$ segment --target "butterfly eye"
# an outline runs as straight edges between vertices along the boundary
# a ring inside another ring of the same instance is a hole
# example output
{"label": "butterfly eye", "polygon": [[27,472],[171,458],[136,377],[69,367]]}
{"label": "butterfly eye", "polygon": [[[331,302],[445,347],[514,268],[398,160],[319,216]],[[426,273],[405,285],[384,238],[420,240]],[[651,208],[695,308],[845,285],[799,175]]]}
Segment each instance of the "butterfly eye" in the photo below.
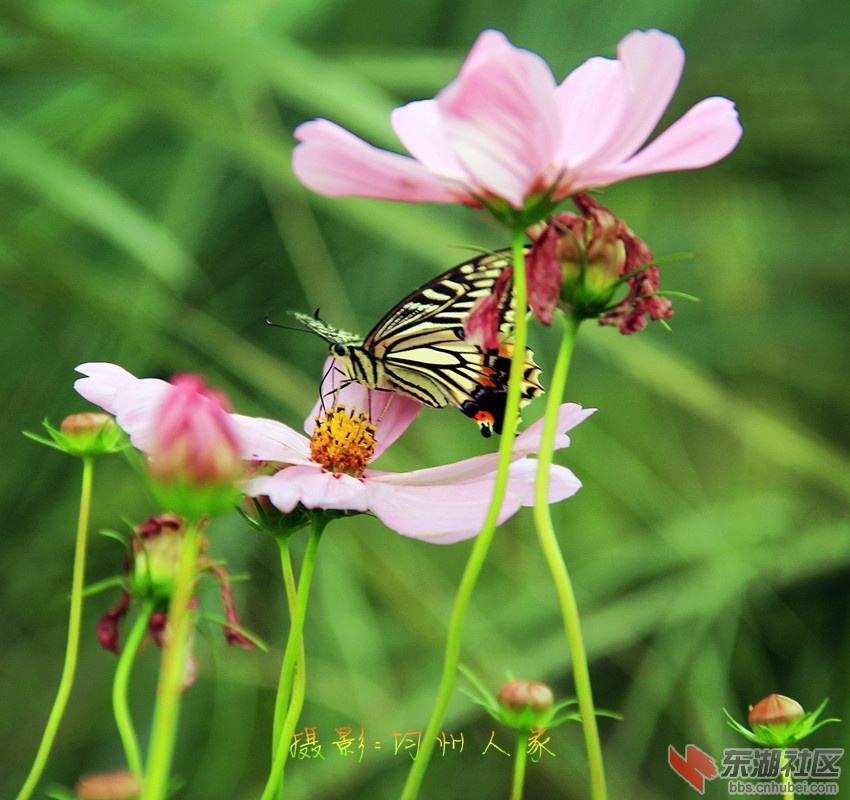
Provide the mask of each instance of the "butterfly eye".
{"label": "butterfly eye", "polygon": [[345,344],[337,342],[333,344],[331,348],[332,354],[338,357],[345,357],[348,353],[348,349]]}

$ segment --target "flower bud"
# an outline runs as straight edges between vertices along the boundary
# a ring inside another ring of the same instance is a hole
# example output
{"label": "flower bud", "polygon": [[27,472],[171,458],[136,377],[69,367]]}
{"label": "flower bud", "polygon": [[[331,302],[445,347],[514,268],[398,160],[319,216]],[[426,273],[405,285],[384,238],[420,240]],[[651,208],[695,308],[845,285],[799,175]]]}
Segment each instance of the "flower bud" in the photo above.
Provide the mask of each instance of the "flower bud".
{"label": "flower bud", "polygon": [[85,776],[80,779],[75,788],[75,792],[78,800],[137,800],[141,794],[141,785],[139,780],[130,772],[123,770],[111,771],[113,772],[98,773]]}
{"label": "flower bud", "polygon": [[68,454],[80,457],[93,457],[104,454],[118,452],[127,445],[126,437],[110,415],[98,412],[83,412],[68,416],[62,422],[58,430],[45,421],[43,425],[50,436],[48,439],[25,432],[29,438],[52,447]]}
{"label": "flower bud", "polygon": [[170,382],[176,389],[168,394],[156,413],[155,436],[151,449],[151,473],[161,482],[184,482],[201,485],[232,482],[242,476],[243,468],[237,436],[232,423],[227,415],[229,404],[223,394],[207,388],[203,379],[195,375],[177,375]]}
{"label": "flower bud", "polygon": [[158,496],[164,505],[192,518],[225,510],[237,500],[238,494],[232,484],[245,475],[236,428],[228,415],[229,404],[224,394],[208,388],[200,375],[177,375],[172,380],[173,391],[169,392],[154,414],[154,437],[151,443],[149,471],[155,482]]}
{"label": "flower bud", "polygon": [[82,412],[66,417],[60,425],[60,431],[66,435],[82,442],[87,441],[101,433],[104,429],[111,430],[117,427],[113,418],[105,413],[95,412]]}
{"label": "flower bud", "polygon": [[805,716],[804,708],[796,701],[788,697],[775,693],[766,697],[751,707],[748,716],[748,722],[752,730],[756,733],[760,733],[765,728],[779,741],[787,739],[793,734],[797,727],[797,722]]}
{"label": "flower bud", "polygon": [[562,293],[567,295],[581,286],[581,294],[585,300],[597,299],[607,304],[625,266],[626,256],[625,245],[621,237],[621,223],[609,209],[592,202],[579,205],[586,217],[568,213],[558,215],[555,219],[562,233],[557,242],[556,255],[562,266],[564,282]]}
{"label": "flower bud", "polygon": [[749,729],[737,722],[728,711],[724,710],[728,725],[734,730],[748,740],[759,745],[771,747],[786,747],[805,738],[819,728],[827,724],[840,721],[834,718],[818,719],[829,701],[825,698],[818,707],[807,713],[797,701],[782,695],[771,694],[751,707],[748,715]]}
{"label": "flower bud", "polygon": [[497,700],[502,712],[502,722],[509,727],[519,730],[525,730],[546,725],[551,717],[554,698],[551,689],[543,683],[521,680],[512,680],[501,687],[498,693]]}
{"label": "flower bud", "polygon": [[185,527],[182,519],[174,514],[166,513],[150,518],[136,528],[132,541],[133,561],[133,572],[131,578],[134,596],[157,600],[171,597],[185,536]]}

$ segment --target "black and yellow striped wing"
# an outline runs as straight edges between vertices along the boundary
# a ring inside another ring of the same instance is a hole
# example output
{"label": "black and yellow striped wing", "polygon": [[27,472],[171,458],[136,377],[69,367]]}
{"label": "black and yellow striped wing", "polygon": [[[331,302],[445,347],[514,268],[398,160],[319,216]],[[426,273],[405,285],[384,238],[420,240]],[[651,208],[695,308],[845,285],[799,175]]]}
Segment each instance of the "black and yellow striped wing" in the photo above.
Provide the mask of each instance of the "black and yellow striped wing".
{"label": "black and yellow striped wing", "polygon": [[[513,348],[510,336],[515,314],[512,291],[505,292],[500,309],[500,331],[503,339],[498,350],[486,351],[464,339],[463,323],[476,301],[493,293],[496,283],[508,263],[509,251],[504,251],[482,256],[456,266],[412,292],[389,311],[361,342],[351,334],[331,328],[320,321],[298,314],[294,315],[329,342],[331,355],[339,361],[348,378],[373,389],[397,391],[431,407],[456,406],[478,423],[484,435],[501,431],[505,409],[508,375]],[[522,405],[543,391],[537,380],[539,372],[531,351],[527,349],[522,392]]]}

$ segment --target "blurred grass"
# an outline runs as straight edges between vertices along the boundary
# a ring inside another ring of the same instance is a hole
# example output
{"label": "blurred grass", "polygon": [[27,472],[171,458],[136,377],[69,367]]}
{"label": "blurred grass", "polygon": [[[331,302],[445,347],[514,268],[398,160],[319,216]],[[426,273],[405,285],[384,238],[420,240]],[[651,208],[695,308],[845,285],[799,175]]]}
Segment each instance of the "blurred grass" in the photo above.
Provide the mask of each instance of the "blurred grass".
{"label": "blurred grass", "polygon": [[[71,388],[74,366],[87,360],[115,360],[141,376],[196,369],[229,391],[238,410],[299,424],[314,400],[322,343],[262,325],[262,315],[321,306],[326,319],[361,332],[410,289],[463,257],[452,245],[505,246],[503,233],[464,210],[317,198],[297,186],[289,167],[292,128],[305,118],[325,115],[390,148],[389,109],[407,100],[430,95],[451,78],[478,30],[493,25],[548,59],[559,77],[589,55],[607,54],[632,27],[660,27],[680,37],[690,58],[670,119],[707,94],[725,94],[738,102],[746,137],[729,160],[702,172],[652,177],[608,189],[602,197],[659,255],[692,251],[697,257],[664,266],[663,287],[699,295],[699,305],[679,301],[672,335],[656,329],[629,341],[609,330],[582,330],[568,398],[599,409],[560,457],[583,479],[584,489],[555,513],[582,606],[598,704],[624,713],[623,722],[601,721],[613,798],[691,797],[692,790],[666,767],[666,745],[693,742],[715,755],[738,743],[723,723],[721,705],[742,719],[748,704],[775,690],[812,707],[829,694],[831,716],[850,717],[848,465],[848,174],[850,24],[838,3],[688,2],[369,3],[243,0],[184,2],[11,1],[0,5],[0,348],[0,448],[6,465],[0,476],[4,526],[0,677],[0,797],[16,793],[34,754],[59,676],[79,469],[19,435],[83,407]],[[322,546],[308,623],[309,686],[303,724],[318,726],[326,760],[294,762],[287,778],[291,798],[392,798],[405,777],[405,755],[394,755],[392,733],[423,727],[432,701],[451,601],[469,546],[436,547],[404,540],[366,517],[332,525]],[[255,798],[266,771],[273,690],[287,623],[273,545],[232,517],[215,522],[211,547],[251,581],[236,587],[245,622],[273,645],[269,656],[223,650],[217,630],[199,644],[200,679],[186,698],[178,767],[186,782],[180,798]],[[520,514],[499,536],[468,621],[464,661],[495,689],[507,671],[551,682],[559,695],[572,692],[555,599],[526,514]],[[119,767],[122,760],[108,702],[114,658],[97,647],[93,627],[114,596],[90,598],[80,677],[48,771],[50,780],[70,786],[82,772]],[[465,750],[436,759],[423,798],[502,797],[511,763],[482,753],[490,724],[458,693],[446,732],[465,732]],[[427,411],[387,459],[387,468],[407,469],[485,450],[461,414]],[[553,752],[530,770],[527,798],[585,797],[583,753],[578,726],[552,731]],[[154,512],[123,463],[98,465],[95,526],[115,528]],[[150,648],[139,659],[134,710],[145,730],[158,655]],[[90,582],[119,571],[123,555],[112,541],[96,537],[91,548]],[[340,725],[366,729],[362,764],[337,756],[332,742]],[[558,331],[533,330],[535,349],[549,370]],[[819,746],[848,746],[847,724],[818,732]],[[722,796],[716,781],[705,796]]]}

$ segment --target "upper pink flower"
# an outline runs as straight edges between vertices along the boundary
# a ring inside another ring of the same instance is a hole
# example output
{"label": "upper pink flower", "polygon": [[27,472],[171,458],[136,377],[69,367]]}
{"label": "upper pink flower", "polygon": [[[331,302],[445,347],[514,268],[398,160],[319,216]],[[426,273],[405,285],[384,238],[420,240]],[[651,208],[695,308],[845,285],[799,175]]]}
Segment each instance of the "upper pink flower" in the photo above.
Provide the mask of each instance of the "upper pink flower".
{"label": "upper pink flower", "polygon": [[743,134],[733,102],[720,96],[704,99],[644,147],[671,100],[684,68],[684,52],[677,38],[657,30],[634,31],[619,42],[616,60],[594,57],[578,67],[558,86],[548,64],[537,54],[513,46],[501,31],[487,30],[478,37],[455,79],[430,100],[412,102],[393,111],[391,124],[412,158],[376,148],[337,125],[321,118],[298,126],[292,166],[297,177],[312,190],[331,196],[355,196],[414,202],[463,203],[474,205],[501,200],[520,210],[546,197],[554,203],[576,192],[647,174],[703,167],[715,163],[732,151]]}
{"label": "upper pink flower", "polygon": [[[478,535],[488,510],[495,481],[498,454],[486,454],[443,466],[402,473],[381,472],[369,466],[410,424],[422,406],[409,398],[384,392],[372,392],[353,382],[337,389],[336,406],[323,418],[316,419],[317,407],[304,424],[310,439],[277,421],[232,414],[244,460],[273,462],[283,467],[274,474],[254,477],[241,486],[248,496],[267,496],[280,511],[290,512],[300,504],[309,509],[371,511],[389,527],[403,535],[437,543],[451,543]],[[76,369],[89,377],[77,380],[74,387],[83,396],[113,414],[134,445],[145,451],[150,441],[151,412],[174,387],[157,379],[138,379],[115,364],[83,364]],[[499,521],[504,521],[522,506],[532,506],[537,463],[530,456],[538,450],[542,433],[542,419],[521,433],[515,441],[506,494]],[[550,473],[550,502],[556,502],[574,494],[582,485],[569,469],[555,464]],[[559,414],[556,449],[570,445],[566,432],[594,412],[574,404],[562,404]],[[345,408],[370,409],[374,425]],[[344,436],[333,438],[338,425]],[[331,380],[336,380],[336,371],[330,370]]]}

